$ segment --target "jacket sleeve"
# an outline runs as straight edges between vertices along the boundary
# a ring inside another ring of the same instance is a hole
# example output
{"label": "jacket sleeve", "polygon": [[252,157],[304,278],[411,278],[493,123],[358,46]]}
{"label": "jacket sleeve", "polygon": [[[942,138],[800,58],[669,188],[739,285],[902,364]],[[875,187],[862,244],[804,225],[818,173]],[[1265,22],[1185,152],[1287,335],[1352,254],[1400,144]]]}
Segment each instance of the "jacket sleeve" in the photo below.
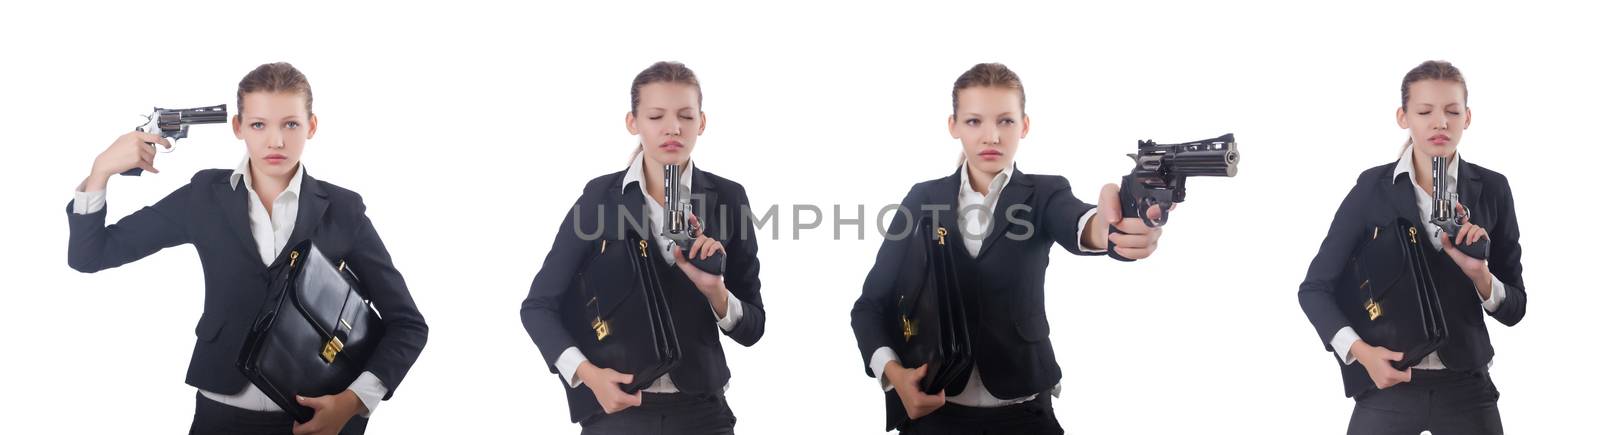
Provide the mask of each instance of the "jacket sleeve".
{"label": "jacket sleeve", "polygon": [[745,346],[751,346],[761,339],[764,334],[766,315],[761,295],[760,262],[757,256],[757,236],[754,230],[752,218],[744,212],[749,208],[749,200],[744,191],[740,189],[733,205],[738,209],[726,212],[739,213],[739,218],[741,233],[728,238],[726,245],[727,264],[724,280],[726,286],[742,305],[742,316],[732,329],[723,333],[738,343]]}
{"label": "jacket sleeve", "polygon": [[394,265],[390,255],[365,211],[367,207],[357,195],[355,212],[358,216],[354,241],[345,259],[361,280],[373,303],[381,311],[385,332],[375,347],[366,369],[379,379],[387,389],[384,399],[391,397],[419,356],[427,341],[429,328],[415,303],[404,279]]}
{"label": "jacket sleeve", "polygon": [[179,188],[152,206],[145,207],[119,220],[116,224],[106,226],[107,208],[88,214],[76,214],[70,201],[66,208],[69,226],[68,265],[76,271],[91,273],[120,266],[143,258],[168,247],[189,243],[191,239],[188,230],[189,203],[196,183],[193,179],[189,184]]}
{"label": "jacket sleeve", "polygon": [[893,219],[863,286],[861,295],[855,303],[851,312],[851,322],[863,360],[863,366],[869,378],[875,376],[871,363],[872,354],[881,347],[893,347],[892,334],[896,309],[895,290],[896,277],[908,246],[912,243],[911,237],[914,221],[921,203],[918,189],[914,186],[901,203]]}
{"label": "jacket sleeve", "polygon": [[1347,195],[1336,212],[1327,234],[1309,267],[1305,278],[1299,288],[1298,297],[1303,311],[1313,325],[1324,348],[1331,352],[1333,348],[1330,343],[1335,334],[1341,329],[1350,325],[1349,320],[1337,306],[1335,295],[1335,285],[1360,239],[1363,227],[1360,210],[1364,206],[1363,189],[1359,181]]}
{"label": "jacket sleeve", "polygon": [[[555,239],[532,283],[527,296],[521,305],[520,313],[523,326],[540,351],[551,372],[558,373],[555,364],[565,349],[577,346],[569,331],[562,325],[560,312],[562,301],[580,271],[583,261],[591,255],[592,244],[580,238],[578,225],[588,219],[577,219],[587,213],[600,213],[598,202],[580,198],[568,212],[566,217],[557,231]],[[585,230],[584,234],[596,234]]]}
{"label": "jacket sleeve", "polygon": [[1497,184],[1505,190],[1496,196],[1501,200],[1496,206],[1501,219],[1490,232],[1490,254],[1488,259],[1490,272],[1504,284],[1506,298],[1491,316],[1506,326],[1514,326],[1524,317],[1527,297],[1522,274],[1520,239],[1520,234],[1511,191],[1508,184],[1503,182]]}
{"label": "jacket sleeve", "polygon": [[1042,183],[1051,185],[1043,190],[1048,196],[1044,202],[1045,208],[1042,221],[1046,231],[1055,242],[1075,255],[1086,256],[1106,255],[1106,252],[1086,252],[1081,248],[1081,236],[1078,225],[1084,215],[1097,207],[1079,200],[1073,193],[1069,182],[1063,177],[1055,177],[1052,183]]}

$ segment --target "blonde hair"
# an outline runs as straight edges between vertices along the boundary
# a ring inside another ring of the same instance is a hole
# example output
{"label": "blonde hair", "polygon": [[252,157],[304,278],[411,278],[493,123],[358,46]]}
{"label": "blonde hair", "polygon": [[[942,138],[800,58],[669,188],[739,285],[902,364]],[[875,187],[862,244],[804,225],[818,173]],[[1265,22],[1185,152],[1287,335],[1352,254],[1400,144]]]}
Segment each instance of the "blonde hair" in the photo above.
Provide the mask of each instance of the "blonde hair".
{"label": "blonde hair", "polygon": [[238,84],[236,109],[241,113],[243,109],[243,99],[246,94],[257,92],[279,93],[278,92],[301,94],[304,98],[307,114],[312,113],[312,93],[309,82],[304,74],[287,62],[275,62],[261,65],[245,75]]}

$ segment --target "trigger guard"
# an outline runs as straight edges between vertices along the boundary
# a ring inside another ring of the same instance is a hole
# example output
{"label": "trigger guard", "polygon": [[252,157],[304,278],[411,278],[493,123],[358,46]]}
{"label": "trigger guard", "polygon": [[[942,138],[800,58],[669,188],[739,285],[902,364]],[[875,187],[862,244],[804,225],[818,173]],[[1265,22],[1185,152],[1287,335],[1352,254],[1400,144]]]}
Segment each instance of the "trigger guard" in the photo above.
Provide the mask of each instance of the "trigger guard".
{"label": "trigger guard", "polygon": [[[1160,227],[1164,225],[1167,219],[1167,213],[1168,207],[1164,206],[1153,197],[1147,196],[1140,201],[1140,205],[1135,212],[1138,216],[1147,227],[1154,228]],[[1148,211],[1151,206],[1156,206],[1161,212],[1161,220],[1154,220],[1149,217]]]}

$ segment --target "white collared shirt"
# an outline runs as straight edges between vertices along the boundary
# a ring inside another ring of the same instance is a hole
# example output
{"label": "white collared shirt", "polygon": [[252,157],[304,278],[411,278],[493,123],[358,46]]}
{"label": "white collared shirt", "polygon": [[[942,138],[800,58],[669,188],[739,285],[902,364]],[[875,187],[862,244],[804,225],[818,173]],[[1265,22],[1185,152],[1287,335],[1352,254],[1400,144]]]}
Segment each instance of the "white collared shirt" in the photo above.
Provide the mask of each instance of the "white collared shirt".
{"label": "white collared shirt", "polygon": [[[623,189],[626,190],[630,185],[637,184],[646,201],[646,207],[648,225],[654,230],[653,238],[665,262],[670,266],[674,266],[676,260],[672,251],[677,248],[677,244],[667,236],[665,229],[665,208],[649,194],[644,179],[644,155],[640,152],[633,161],[623,179]],[[576,377],[576,369],[588,359],[576,346],[565,349],[556,361],[557,370],[572,389],[582,384],[582,380]],[[722,331],[731,331],[742,317],[742,305],[735,295],[729,291],[727,298],[727,313],[722,317],[716,317],[716,311],[712,310],[714,320]],[[653,393],[679,393],[669,374],[665,374],[642,391]],[[680,175],[680,183],[685,194],[680,196],[686,200],[690,199],[686,192],[691,192],[693,165],[690,161]],[[728,389],[726,383],[722,390]]]}
{"label": "white collared shirt", "polygon": [[[1413,147],[1409,145],[1398,162],[1390,180],[1398,179],[1403,173],[1411,181],[1417,206],[1420,213],[1418,220],[1431,237],[1426,237],[1435,251],[1442,251],[1443,247],[1437,235],[1443,230],[1431,222],[1432,200],[1431,193],[1422,188],[1416,178],[1423,175],[1413,173],[1414,162]],[[1346,326],[1337,331],[1330,344],[1343,363],[1347,365],[1355,361],[1350,349],[1355,341],[1361,339],[1352,327]],[[1481,305],[1486,312],[1493,313],[1506,298],[1506,292],[1502,280],[1492,275],[1492,288],[1490,296],[1486,299],[1480,297]],[[1460,161],[1460,152],[1458,151],[1448,166],[1444,182],[1447,194],[1456,193]],[[1446,368],[1435,351],[1424,358],[1413,368],[1427,370],[1441,370]]]}
{"label": "white collared shirt", "polygon": [[[958,227],[962,235],[963,246],[972,257],[981,251],[983,241],[994,228],[994,220],[1000,218],[996,211],[1001,192],[1008,185],[1015,173],[1015,165],[1008,166],[990,182],[988,193],[978,192],[972,187],[968,165],[964,160],[960,173],[961,187],[957,197]],[[945,398],[947,402],[968,407],[995,408],[1026,402],[1036,398],[1037,394],[1011,399],[1002,399],[994,396],[983,384],[978,367],[974,364],[963,393]],[[886,346],[876,349],[869,363],[885,392],[894,389],[884,375],[887,362],[900,360],[892,348]],[[1104,252],[1090,249],[1082,244],[1081,235],[1089,220],[1096,215],[1097,208],[1092,208],[1080,217],[1077,229],[1079,249],[1084,252]],[[1062,386],[1058,382],[1049,393],[1058,398]]]}
{"label": "white collared shirt", "polygon": [[[305,171],[302,163],[285,189],[272,202],[272,212],[269,213],[254,189],[248,154],[230,176],[229,185],[236,190],[242,184],[249,194],[249,229],[263,264],[270,265],[286,245],[295,227],[303,176]],[[278,412],[284,411],[253,384],[247,384],[245,389],[236,394],[228,395],[201,389],[199,393],[211,400],[238,408],[255,411]],[[389,391],[376,376],[369,372],[363,372],[348,388],[354,391],[367,410],[361,416],[369,416]],[[92,214],[104,209],[106,202],[106,191],[93,192],[75,192],[74,212],[78,214]]]}

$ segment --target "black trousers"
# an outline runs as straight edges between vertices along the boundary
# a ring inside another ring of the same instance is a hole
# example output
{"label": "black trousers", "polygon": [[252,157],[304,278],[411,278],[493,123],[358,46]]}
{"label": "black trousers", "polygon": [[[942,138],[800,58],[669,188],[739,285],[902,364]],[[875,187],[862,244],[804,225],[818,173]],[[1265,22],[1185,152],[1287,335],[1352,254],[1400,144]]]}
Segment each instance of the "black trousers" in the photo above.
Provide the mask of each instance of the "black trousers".
{"label": "black trousers", "polygon": [[1396,434],[1415,435],[1427,429],[1434,435],[1476,434],[1502,434],[1503,430],[1497,404],[1499,393],[1485,369],[1468,371],[1434,370],[1412,370],[1412,381],[1381,390],[1372,389],[1357,395],[1347,434]]}
{"label": "black trousers", "polygon": [[581,422],[583,435],[680,435],[732,435],[736,419],[722,394],[659,393],[643,393],[642,405],[629,408],[614,414],[598,414]]}
{"label": "black trousers", "polygon": [[[196,406],[193,420],[189,433],[193,435],[227,434],[250,435],[291,435],[294,421],[286,412],[267,412],[247,410],[234,407],[211,400],[196,392]],[[359,435],[364,433],[367,421],[364,417],[357,416],[350,419],[340,433],[346,435]]]}
{"label": "black trousers", "polygon": [[977,408],[947,403],[932,413],[919,419],[909,421],[900,429],[902,435],[938,435],[1039,434],[1059,435],[1065,433],[1055,416],[1049,393],[1040,393],[1036,399],[1023,403],[997,408]]}

